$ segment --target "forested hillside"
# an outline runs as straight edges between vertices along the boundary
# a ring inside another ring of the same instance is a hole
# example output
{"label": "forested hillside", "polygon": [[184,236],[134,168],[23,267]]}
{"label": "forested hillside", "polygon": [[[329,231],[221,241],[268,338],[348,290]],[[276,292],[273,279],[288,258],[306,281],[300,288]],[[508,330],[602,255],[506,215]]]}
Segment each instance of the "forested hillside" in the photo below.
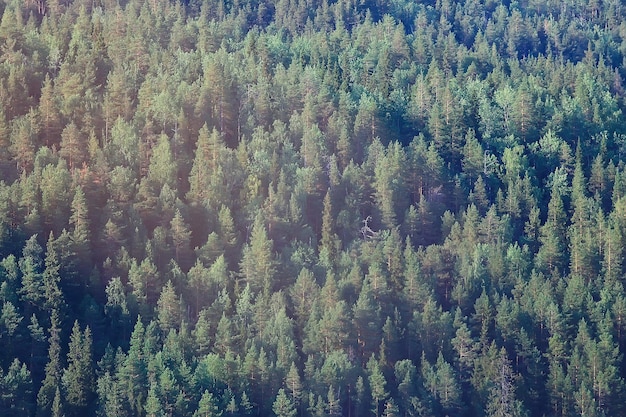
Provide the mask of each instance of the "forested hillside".
{"label": "forested hillside", "polygon": [[0,0],[0,416],[47,417],[412,416],[618,416],[626,414],[626,267],[624,260],[626,241],[626,9],[619,0],[424,1],[340,0]]}

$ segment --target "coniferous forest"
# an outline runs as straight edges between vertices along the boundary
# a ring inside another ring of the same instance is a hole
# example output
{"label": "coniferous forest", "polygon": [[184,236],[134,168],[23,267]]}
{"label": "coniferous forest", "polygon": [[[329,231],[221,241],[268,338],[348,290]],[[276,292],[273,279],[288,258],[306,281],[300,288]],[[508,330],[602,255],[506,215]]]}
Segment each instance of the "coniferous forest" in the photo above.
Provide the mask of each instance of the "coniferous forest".
{"label": "coniferous forest", "polygon": [[620,0],[186,0],[0,0],[0,415],[10,417],[228,417],[232,416],[467,417],[619,416],[626,414],[626,84],[626,8]]}

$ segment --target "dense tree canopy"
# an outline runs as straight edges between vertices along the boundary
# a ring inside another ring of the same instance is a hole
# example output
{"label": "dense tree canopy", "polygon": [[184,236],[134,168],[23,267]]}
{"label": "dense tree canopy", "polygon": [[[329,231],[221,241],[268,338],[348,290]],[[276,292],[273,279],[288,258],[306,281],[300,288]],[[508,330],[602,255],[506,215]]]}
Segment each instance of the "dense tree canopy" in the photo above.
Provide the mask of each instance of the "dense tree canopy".
{"label": "dense tree canopy", "polygon": [[626,12],[619,1],[513,2],[462,0],[412,1],[33,0],[0,0],[0,416],[365,416],[619,416],[626,412],[626,263],[626,127]]}

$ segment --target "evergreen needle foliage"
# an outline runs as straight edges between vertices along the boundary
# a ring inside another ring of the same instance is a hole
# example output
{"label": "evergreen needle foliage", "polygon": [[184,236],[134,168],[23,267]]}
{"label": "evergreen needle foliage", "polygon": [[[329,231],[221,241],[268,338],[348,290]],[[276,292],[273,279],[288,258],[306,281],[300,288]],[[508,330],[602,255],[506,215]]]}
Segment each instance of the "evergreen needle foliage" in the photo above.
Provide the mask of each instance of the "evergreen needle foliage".
{"label": "evergreen needle foliage", "polygon": [[621,416],[626,414],[626,250],[626,88],[626,10],[618,0],[586,1],[364,0],[235,1],[209,0],[0,0],[0,416],[30,417],[441,416]]}

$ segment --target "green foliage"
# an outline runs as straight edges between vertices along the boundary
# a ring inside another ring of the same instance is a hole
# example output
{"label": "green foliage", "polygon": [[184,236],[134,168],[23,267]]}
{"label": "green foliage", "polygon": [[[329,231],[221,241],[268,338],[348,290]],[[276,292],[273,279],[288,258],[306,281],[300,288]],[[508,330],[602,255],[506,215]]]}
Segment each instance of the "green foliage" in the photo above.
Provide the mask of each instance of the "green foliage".
{"label": "green foliage", "polygon": [[64,371],[61,378],[68,410],[77,415],[82,414],[89,404],[92,399],[94,388],[93,355],[93,344],[91,332],[88,326],[82,332],[77,321],[73,325],[68,348],[67,361],[67,367]]}
{"label": "green foliage", "polygon": [[286,394],[284,389],[280,389],[272,406],[272,409],[276,417],[294,417],[297,415],[297,411],[291,399]]}
{"label": "green foliage", "polygon": [[357,416],[624,415],[625,396],[626,302],[623,295],[626,218],[624,87],[624,10],[612,3],[553,2],[397,1],[99,1],[0,1],[0,388],[0,415],[49,416]]}
{"label": "green foliage", "polygon": [[370,389],[371,397],[372,410],[376,416],[379,416],[384,404],[383,402],[388,398],[389,394],[386,390],[386,381],[378,363],[373,354],[367,363],[368,379]]}
{"label": "green foliage", "polygon": [[2,387],[2,395],[0,395],[0,408],[5,416],[9,416],[32,415],[34,409],[33,394],[33,386],[31,374],[26,365],[22,363],[16,358],[10,365],[6,373],[0,372],[0,387]]}
{"label": "green foliage", "polygon": [[273,242],[268,237],[262,216],[258,215],[256,218],[251,231],[250,242],[243,248],[241,263],[240,267],[242,276],[250,286],[254,293],[260,293],[268,297],[273,288],[275,269],[275,263],[273,251]]}
{"label": "green foliage", "polygon": [[37,395],[37,413],[44,415],[53,415],[61,413],[61,401],[59,388],[61,384],[62,371],[61,354],[60,326],[58,311],[52,310],[51,321],[48,340],[49,345],[48,352],[48,361],[45,366],[45,377]]}

